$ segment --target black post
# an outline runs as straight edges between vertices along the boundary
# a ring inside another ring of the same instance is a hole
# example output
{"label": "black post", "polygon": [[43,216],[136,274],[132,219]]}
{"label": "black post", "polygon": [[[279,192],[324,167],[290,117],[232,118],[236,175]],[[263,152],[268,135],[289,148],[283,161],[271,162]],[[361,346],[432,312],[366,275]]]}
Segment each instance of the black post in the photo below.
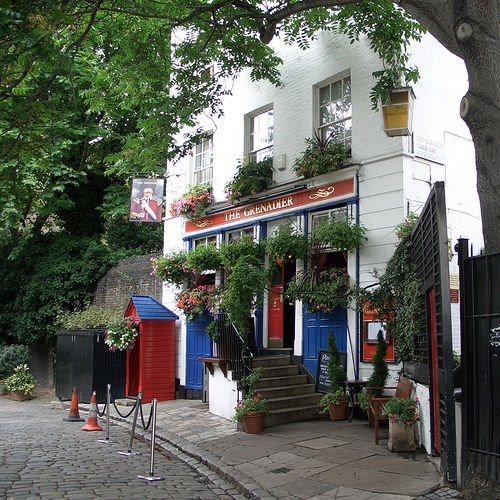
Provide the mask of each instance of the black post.
{"label": "black post", "polygon": [[461,445],[460,464],[460,478],[462,485],[465,480],[465,476],[468,466],[467,428],[467,417],[468,395],[467,386],[469,382],[467,374],[468,372],[468,361],[467,352],[468,348],[466,326],[466,301],[467,299],[465,273],[465,261],[469,256],[469,240],[465,238],[459,238],[455,249],[458,254],[459,276],[460,323],[461,353],[461,376],[462,380],[461,389],[461,399],[462,403],[461,412],[461,425],[462,429],[461,436],[462,441]]}

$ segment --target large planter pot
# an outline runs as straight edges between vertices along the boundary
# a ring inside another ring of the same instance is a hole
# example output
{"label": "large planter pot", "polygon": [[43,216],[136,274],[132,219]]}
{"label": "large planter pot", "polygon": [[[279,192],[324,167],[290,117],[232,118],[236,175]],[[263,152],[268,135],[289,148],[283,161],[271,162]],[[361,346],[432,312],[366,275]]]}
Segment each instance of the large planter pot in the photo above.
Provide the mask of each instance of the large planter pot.
{"label": "large planter pot", "polygon": [[256,412],[248,412],[243,417],[244,426],[247,433],[256,434],[261,433],[264,428],[264,413]]}
{"label": "large planter pot", "polygon": [[348,403],[348,397],[346,396],[345,398],[341,398],[338,403],[334,404],[330,404],[329,409],[329,416],[332,421],[338,421],[347,419]]}
{"label": "large planter pot", "polygon": [[10,391],[12,392],[8,392],[7,397],[12,400],[19,401],[24,401],[32,399],[32,395],[30,394],[26,394],[22,392],[18,391]]}
{"label": "large planter pot", "polygon": [[396,421],[389,419],[389,432],[388,449],[393,452],[414,451],[416,450],[414,432],[414,424],[406,425],[405,423]]}

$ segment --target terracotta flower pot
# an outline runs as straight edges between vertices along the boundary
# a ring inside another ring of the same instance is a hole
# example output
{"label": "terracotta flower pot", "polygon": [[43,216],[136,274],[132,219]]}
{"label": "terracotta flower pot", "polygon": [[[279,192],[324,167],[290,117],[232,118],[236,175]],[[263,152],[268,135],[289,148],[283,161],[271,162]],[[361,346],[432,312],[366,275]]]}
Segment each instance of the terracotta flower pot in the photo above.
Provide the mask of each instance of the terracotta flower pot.
{"label": "terracotta flower pot", "polygon": [[394,421],[389,417],[389,432],[388,449],[393,452],[414,451],[416,450],[414,432],[414,424],[407,425],[402,422]]}
{"label": "terracotta flower pot", "polygon": [[248,433],[254,434],[261,433],[264,428],[264,413],[256,412],[251,412],[244,414],[243,419],[245,430]]}
{"label": "terracotta flower pot", "polygon": [[18,391],[10,391],[12,392],[8,392],[7,397],[12,400],[19,401],[24,401],[32,399],[32,395],[30,394],[26,394],[22,392]]}
{"label": "terracotta flower pot", "polygon": [[337,404],[330,404],[329,409],[329,415],[331,420],[336,421],[343,420],[347,419],[348,403],[348,396],[340,399]]}

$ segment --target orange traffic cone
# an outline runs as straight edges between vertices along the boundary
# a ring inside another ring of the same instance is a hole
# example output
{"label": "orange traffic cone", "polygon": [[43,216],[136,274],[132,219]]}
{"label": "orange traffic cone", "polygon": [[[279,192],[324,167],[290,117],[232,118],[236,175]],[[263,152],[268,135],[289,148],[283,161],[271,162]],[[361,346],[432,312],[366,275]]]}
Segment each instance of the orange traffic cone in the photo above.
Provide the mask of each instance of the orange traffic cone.
{"label": "orange traffic cone", "polygon": [[63,418],[64,421],[75,422],[84,422],[85,420],[84,419],[80,417],[79,413],[78,404],[78,396],[77,387],[74,387],[72,394],[72,396],[70,408],[68,415],[68,417]]}
{"label": "orange traffic cone", "polygon": [[96,398],[96,393],[97,392],[93,391],[91,399],[89,412],[86,424],[80,430],[91,431],[102,431],[102,427],[98,423],[97,411]]}

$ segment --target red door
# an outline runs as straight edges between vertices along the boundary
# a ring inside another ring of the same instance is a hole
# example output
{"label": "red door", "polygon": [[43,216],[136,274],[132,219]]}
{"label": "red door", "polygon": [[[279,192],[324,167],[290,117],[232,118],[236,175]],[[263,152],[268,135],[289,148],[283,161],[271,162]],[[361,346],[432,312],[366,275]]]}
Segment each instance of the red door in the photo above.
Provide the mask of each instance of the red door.
{"label": "red door", "polygon": [[278,269],[274,271],[271,281],[270,291],[268,303],[268,347],[283,347],[284,319],[284,299],[283,295],[284,287],[284,265],[282,264]]}
{"label": "red door", "polygon": [[432,397],[432,410],[433,432],[433,445],[435,450],[440,454],[441,450],[440,435],[440,423],[439,400],[438,364],[438,344],[436,318],[436,305],[434,288],[431,288],[428,293],[429,323],[431,339],[431,362],[432,384],[431,399]]}

